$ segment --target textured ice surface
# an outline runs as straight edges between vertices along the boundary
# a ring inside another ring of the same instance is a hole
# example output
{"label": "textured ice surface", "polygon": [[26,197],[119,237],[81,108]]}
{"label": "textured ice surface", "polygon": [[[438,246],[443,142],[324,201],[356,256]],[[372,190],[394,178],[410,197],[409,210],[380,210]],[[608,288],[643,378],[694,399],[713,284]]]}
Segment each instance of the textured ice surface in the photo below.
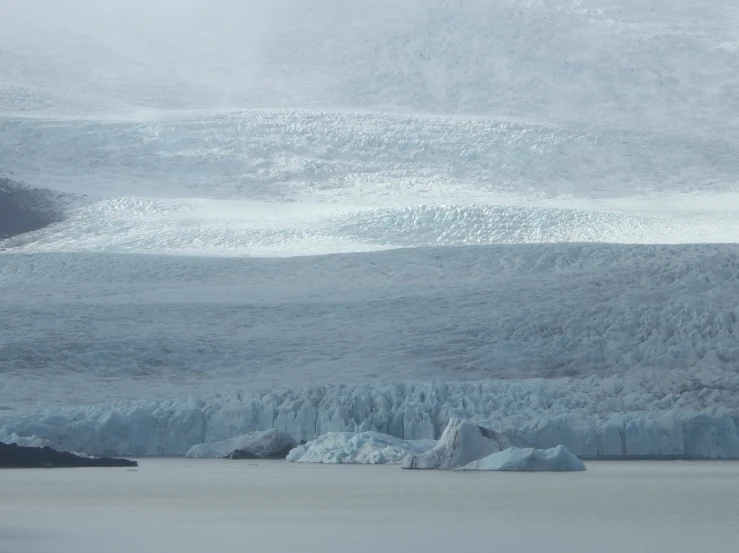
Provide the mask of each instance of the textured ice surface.
{"label": "textured ice surface", "polygon": [[553,448],[543,450],[539,449],[510,447],[502,451],[491,454],[461,467],[461,470],[507,471],[522,471],[529,472],[552,471],[556,472],[575,471],[586,471],[585,464],[563,446],[558,446]]}
{"label": "textured ice surface", "polygon": [[237,450],[242,450],[256,458],[267,459],[275,458],[275,456],[298,445],[294,438],[289,434],[283,431],[273,429],[250,433],[225,440],[194,445],[188,451],[185,456],[189,458],[222,458]]}
{"label": "textured ice surface", "polygon": [[[0,301],[3,311],[0,339],[0,402],[14,408],[127,399],[166,398],[184,394],[200,396],[231,389],[298,388],[323,384],[329,378],[336,383],[503,378],[617,376],[641,394],[640,378],[676,397],[708,387],[712,405],[733,405],[739,355],[739,248],[735,245],[663,246],[560,244],[411,249],[334,256],[275,259],[236,259],[108,254],[2,254],[0,266]],[[611,398],[615,409],[631,398]],[[675,406],[666,398],[664,409]]]}
{"label": "textured ice surface", "polygon": [[194,444],[218,441],[255,431],[275,428],[288,432],[297,440],[311,440],[329,432],[353,432],[376,431],[406,440],[438,439],[452,417],[467,419],[495,431],[517,446],[544,449],[563,445],[578,457],[630,457],[739,458],[739,414],[736,390],[723,388],[723,382],[695,382],[696,389],[687,389],[684,374],[674,379],[668,374],[658,374],[655,379],[617,378],[498,380],[479,382],[408,384],[386,384],[313,388],[291,391],[266,391],[262,393],[233,393],[199,399],[132,401],[92,406],[54,408],[35,412],[5,412],[0,415],[0,432],[46,438],[64,449],[94,454],[139,456],[154,455],[184,456]]}
{"label": "textured ice surface", "polygon": [[7,444],[15,444],[26,447],[50,447],[54,449],[59,449],[57,445],[48,440],[34,436],[30,436],[22,437],[17,434],[13,433],[0,432],[0,442]]}
{"label": "textured ice surface", "polygon": [[368,431],[359,433],[343,432],[330,432],[292,450],[287,457],[289,462],[312,463],[359,464],[399,464],[407,457],[425,452],[437,443],[433,440],[420,440],[408,441],[374,431]]}
{"label": "textured ice surface", "polygon": [[403,462],[403,468],[412,469],[450,469],[464,466],[475,460],[485,457],[502,449],[501,442],[507,441],[502,435],[496,436],[495,432],[468,421],[452,417],[441,435],[437,444],[431,449],[420,454],[408,457]]}
{"label": "textured ice surface", "polygon": [[[31,185],[90,195],[90,199],[123,198],[120,204],[99,207],[110,214],[126,208],[126,198],[139,199],[127,208],[135,215],[137,206],[156,213],[163,205],[148,199],[166,200],[195,199],[277,202],[293,216],[297,210],[286,202],[305,204],[339,204],[350,210],[357,207],[401,209],[363,214],[357,222],[377,234],[403,223],[406,235],[415,216],[423,226],[431,215],[422,207],[443,205],[470,210],[470,223],[489,230],[499,213],[485,214],[484,205],[566,208],[562,222],[552,218],[553,213],[521,210],[513,215],[531,228],[541,216],[546,228],[571,225],[577,216],[586,236],[597,236],[597,226],[606,225],[603,237],[613,236],[619,225],[639,242],[649,240],[649,225],[654,227],[656,241],[670,233],[698,239],[712,234],[717,241],[720,231],[736,238],[736,229],[707,216],[715,211],[736,218],[736,209],[711,197],[720,193],[736,196],[735,180],[739,167],[736,155],[739,134],[651,129],[647,132],[637,128],[582,123],[556,124],[533,120],[291,110],[233,110],[220,112],[176,113],[131,121],[0,117],[0,170]],[[217,204],[206,204],[212,218],[225,223],[239,207],[219,215]],[[617,213],[588,215],[570,211],[578,207]],[[443,228],[454,222],[454,211],[437,223]],[[457,222],[456,240],[465,228]],[[174,210],[182,203],[166,202]],[[299,205],[306,213],[312,205]],[[207,219],[207,212],[194,220]],[[686,217],[674,217],[676,210]]]}

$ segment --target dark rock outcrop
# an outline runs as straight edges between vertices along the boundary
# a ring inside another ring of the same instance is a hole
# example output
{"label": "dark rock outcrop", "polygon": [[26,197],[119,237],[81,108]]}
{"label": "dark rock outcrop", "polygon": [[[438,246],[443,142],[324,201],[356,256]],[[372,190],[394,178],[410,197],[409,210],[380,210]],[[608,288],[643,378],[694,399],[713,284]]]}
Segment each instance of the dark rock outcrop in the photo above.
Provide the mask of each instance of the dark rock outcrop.
{"label": "dark rock outcrop", "polygon": [[275,429],[262,431],[257,431],[216,442],[209,442],[192,446],[185,456],[189,458],[213,458],[236,459],[285,459],[288,453],[299,444],[288,432]]}
{"label": "dark rock outcrop", "polygon": [[0,177],[0,239],[4,239],[43,228],[63,218],[64,202],[63,195],[49,190],[29,188],[8,179]]}
{"label": "dark rock outcrop", "polygon": [[271,450],[267,453],[261,452],[261,455],[247,449],[237,449],[224,457],[224,458],[237,460],[246,459],[276,459],[284,460],[287,456],[289,452],[293,449],[294,445],[287,445],[281,449],[275,449]]}
{"label": "dark rock outcrop", "polygon": [[86,467],[133,467],[138,466],[138,462],[125,459],[104,457],[93,458],[89,457],[84,457],[70,453],[58,451],[48,447],[30,447],[0,443],[0,468],[63,468]]}

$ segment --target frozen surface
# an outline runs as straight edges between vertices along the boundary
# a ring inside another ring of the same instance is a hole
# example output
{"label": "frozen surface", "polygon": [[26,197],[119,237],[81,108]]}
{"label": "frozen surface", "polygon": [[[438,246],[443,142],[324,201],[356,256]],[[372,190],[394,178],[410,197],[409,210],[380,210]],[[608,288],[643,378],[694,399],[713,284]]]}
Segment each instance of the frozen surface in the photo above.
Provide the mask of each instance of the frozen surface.
{"label": "frozen surface", "polygon": [[[544,205],[565,208],[622,208],[625,227],[634,226],[633,236],[649,237],[649,224],[662,233],[691,233],[690,223],[669,216],[676,210],[698,213],[702,207],[736,215],[736,210],[720,202],[708,202],[714,194],[736,194],[735,179],[739,166],[736,156],[739,134],[724,132],[675,131],[665,128],[644,131],[638,128],[489,117],[480,118],[405,114],[263,109],[180,112],[131,119],[36,118],[8,115],[0,117],[0,171],[28,184],[90,195],[91,199],[105,198],[247,200],[394,208],[423,205],[518,204],[523,207]],[[620,218],[603,214],[601,220],[613,234]],[[662,217],[641,219],[633,217],[635,211]],[[211,216],[218,215],[217,204],[209,204]],[[663,201],[659,204],[643,201],[653,196]],[[481,223],[486,213],[472,213]],[[149,210],[163,209],[153,200]],[[391,218],[375,222],[400,224]],[[702,231],[709,235],[714,227],[709,224]],[[424,220],[430,215],[417,212]]]}
{"label": "frozen surface", "polygon": [[158,455],[183,456],[195,444],[219,441],[259,430],[274,428],[288,432],[298,440],[311,440],[329,432],[380,432],[405,440],[438,439],[452,417],[470,420],[496,432],[496,442],[507,440],[513,445],[543,449],[563,445],[580,457],[628,457],[739,458],[739,414],[736,388],[725,388],[727,381],[709,381],[717,375],[707,372],[705,381],[690,382],[681,372],[657,374],[653,380],[634,378],[614,378],[498,380],[479,382],[326,386],[288,391],[275,390],[251,393],[232,393],[211,397],[122,402],[92,406],[51,408],[35,412],[9,411],[0,415],[0,433],[43,437],[65,449],[93,454],[129,456]]}
{"label": "frozen surface", "polygon": [[506,471],[541,472],[547,471],[552,472],[585,471],[586,467],[584,463],[563,446],[559,446],[544,450],[540,449],[511,447],[474,461],[461,467],[461,470]]}
{"label": "frozen surface", "polygon": [[137,470],[97,469],[54,471],[0,471],[0,490],[14,501],[0,501],[0,538],[3,550],[19,553],[83,553],[149,551],[197,553],[214,549],[239,550],[248,538],[250,548],[268,553],[295,551],[318,553],[334,549],[337,543],[346,543],[356,553],[424,551],[431,552],[476,551],[494,536],[498,548],[525,553],[571,553],[641,551],[683,553],[702,551],[732,551],[739,538],[739,467],[736,463],[610,462],[589,463],[587,473],[534,474],[445,471],[403,471],[393,466],[364,466],[250,462],[238,463],[225,460],[143,460]]}
{"label": "frozen surface", "polygon": [[255,432],[216,442],[211,442],[195,445],[188,450],[186,457],[191,458],[222,458],[237,450],[243,450],[257,458],[264,459],[270,459],[287,449],[292,448],[298,445],[294,438],[289,434],[283,431],[273,429]]}
{"label": "frozen surface", "polygon": [[[729,400],[738,380],[739,338],[739,250],[736,245],[662,246],[561,244],[412,249],[311,258],[243,259],[85,253],[0,254],[0,301],[3,311],[0,338],[0,405],[13,408],[208,394],[225,390],[299,388],[332,382],[354,384],[369,382],[503,378],[615,376],[637,378],[629,387],[639,392],[641,380],[673,394],[709,388],[713,406]],[[685,400],[700,405],[702,398]]]}
{"label": "frozen surface", "polygon": [[407,457],[411,455],[417,455],[431,449],[437,443],[433,440],[418,440],[412,441],[404,440],[377,432],[369,431],[360,433],[340,432],[330,432],[292,450],[286,459],[291,462],[306,463],[364,464],[399,464]]}

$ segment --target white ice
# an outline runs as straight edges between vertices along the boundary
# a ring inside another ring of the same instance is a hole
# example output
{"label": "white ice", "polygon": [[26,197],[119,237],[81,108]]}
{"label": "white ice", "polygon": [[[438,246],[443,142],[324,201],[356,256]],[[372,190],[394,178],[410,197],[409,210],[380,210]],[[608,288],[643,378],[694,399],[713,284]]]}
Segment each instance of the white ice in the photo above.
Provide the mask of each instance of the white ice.
{"label": "white ice", "polygon": [[399,464],[410,455],[416,455],[424,452],[437,445],[435,440],[404,440],[374,431],[357,433],[343,432],[330,432],[292,450],[286,459],[291,462],[308,463],[354,464]]}
{"label": "white ice", "polygon": [[52,442],[36,436],[19,436],[18,434],[1,431],[0,434],[0,442],[6,444],[15,444],[26,447],[50,447],[54,449],[60,449]]}
{"label": "white ice", "polygon": [[540,472],[547,471],[553,472],[586,471],[586,465],[563,446],[543,450],[541,449],[511,447],[479,459],[460,467],[460,470],[506,471]]}
{"label": "white ice", "polygon": [[402,468],[413,469],[451,469],[465,466],[472,462],[502,450],[501,441],[507,441],[502,435],[498,437],[491,431],[484,429],[478,425],[471,422],[457,418],[451,418],[435,446],[427,451],[404,459]]}

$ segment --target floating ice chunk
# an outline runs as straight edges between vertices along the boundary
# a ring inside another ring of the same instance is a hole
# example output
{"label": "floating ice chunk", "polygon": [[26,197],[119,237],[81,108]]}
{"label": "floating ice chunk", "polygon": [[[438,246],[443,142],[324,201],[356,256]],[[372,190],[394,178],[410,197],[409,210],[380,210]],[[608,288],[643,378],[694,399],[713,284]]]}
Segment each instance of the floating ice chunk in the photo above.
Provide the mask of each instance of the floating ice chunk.
{"label": "floating ice chunk", "polygon": [[287,457],[287,461],[306,463],[369,464],[399,464],[411,455],[419,455],[433,448],[437,442],[433,440],[425,440],[407,441],[377,432],[368,431],[359,433],[343,432],[334,432],[326,434],[304,445],[299,446],[291,451]]}
{"label": "floating ice chunk", "polygon": [[504,471],[585,471],[586,467],[583,462],[562,445],[548,449],[541,449],[512,447],[492,454],[472,462],[462,467],[461,470]]}
{"label": "floating ice chunk", "polygon": [[500,442],[508,442],[505,437],[471,422],[456,418],[451,418],[438,443],[433,449],[419,455],[407,458],[403,463],[403,468],[416,469],[449,469],[463,466],[473,461],[499,451],[501,447]]}
{"label": "floating ice chunk", "polygon": [[264,431],[254,432],[221,441],[193,445],[185,456],[189,458],[222,458],[236,453],[235,458],[282,459],[297,445],[296,440],[286,432],[275,429]]}

